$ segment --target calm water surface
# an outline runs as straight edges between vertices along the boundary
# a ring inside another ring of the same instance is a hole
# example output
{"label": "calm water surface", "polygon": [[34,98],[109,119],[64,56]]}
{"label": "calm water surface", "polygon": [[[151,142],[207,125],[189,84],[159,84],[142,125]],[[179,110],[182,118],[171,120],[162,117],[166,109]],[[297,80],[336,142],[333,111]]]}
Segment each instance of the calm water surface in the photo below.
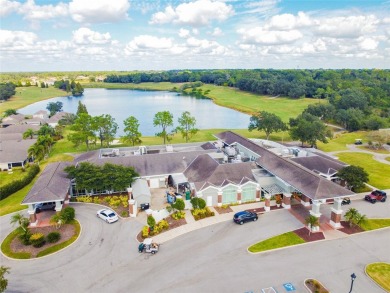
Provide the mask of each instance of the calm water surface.
{"label": "calm water surface", "polygon": [[95,116],[106,114],[110,114],[115,120],[119,127],[117,136],[123,135],[123,122],[127,117],[132,116],[136,117],[139,121],[140,125],[139,129],[143,136],[153,136],[162,129],[153,126],[153,118],[156,113],[162,111],[170,111],[174,117],[174,127],[178,126],[178,119],[184,111],[188,111],[195,117],[197,122],[196,127],[200,129],[222,128],[223,129],[247,129],[250,116],[231,109],[225,108],[214,104],[211,100],[205,99],[198,99],[186,96],[180,96],[176,93],[159,91],[140,91],[116,89],[85,89],[83,97],[59,97],[35,103],[21,109],[17,112],[24,114],[33,114],[40,110],[46,110],[47,103],[59,101],[63,102],[63,111],[71,113],[77,113],[78,100],[85,104],[90,115]]}

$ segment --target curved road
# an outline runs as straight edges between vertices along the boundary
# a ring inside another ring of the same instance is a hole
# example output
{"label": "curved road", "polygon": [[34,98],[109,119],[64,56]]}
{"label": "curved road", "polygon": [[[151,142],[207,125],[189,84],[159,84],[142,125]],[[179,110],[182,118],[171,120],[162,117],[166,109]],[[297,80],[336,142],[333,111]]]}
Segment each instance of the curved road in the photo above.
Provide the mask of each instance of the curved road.
{"label": "curved road", "polygon": [[390,165],[390,161],[389,161],[384,158],[390,157],[390,152],[386,153],[380,153],[374,152],[359,148],[358,146],[352,144],[348,144],[345,146],[349,149],[347,150],[335,151],[331,152],[327,152],[327,154],[332,155],[337,155],[338,153],[349,152],[357,152],[364,153],[372,155],[375,160],[381,163],[388,164]]}
{"label": "curved road", "polygon": [[[357,292],[382,292],[364,273],[365,264],[379,261],[390,262],[390,256],[388,252],[389,239],[389,229],[385,229],[330,241],[323,241],[255,255],[248,253],[245,249],[251,244],[278,234],[296,229],[302,226],[286,209],[261,215],[259,221],[239,226],[229,221],[185,234],[161,245],[159,253],[153,256],[138,253],[135,237],[142,225],[134,219],[122,220],[110,225],[96,218],[96,207],[92,205],[75,204],[77,218],[83,227],[80,238],[71,246],[59,253],[35,260],[11,260],[1,255],[1,264],[11,267],[11,274],[6,276],[9,281],[8,292],[155,292],[243,292],[248,291],[261,292],[261,289],[272,286],[280,292],[285,292],[282,283],[292,282],[298,292],[305,292],[303,282],[305,278],[312,277],[319,279],[333,292],[348,292],[350,284],[350,275],[354,272],[357,276],[354,286]],[[9,224],[9,216],[0,217],[1,241],[13,229]],[[386,202],[386,215],[390,202]]]}

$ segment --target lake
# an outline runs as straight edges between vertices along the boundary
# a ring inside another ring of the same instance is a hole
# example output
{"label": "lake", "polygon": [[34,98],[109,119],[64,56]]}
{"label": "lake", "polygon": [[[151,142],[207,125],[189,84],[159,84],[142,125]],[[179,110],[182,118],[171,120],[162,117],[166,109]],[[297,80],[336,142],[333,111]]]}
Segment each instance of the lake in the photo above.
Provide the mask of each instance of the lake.
{"label": "lake", "polygon": [[209,99],[203,99],[187,96],[182,96],[172,92],[158,91],[143,91],[116,89],[85,89],[83,96],[79,97],[58,97],[38,102],[18,110],[19,113],[31,115],[40,110],[46,110],[47,103],[61,101],[63,104],[63,111],[76,114],[79,100],[86,105],[88,111],[91,116],[96,116],[104,114],[110,114],[115,120],[119,127],[117,134],[118,137],[123,135],[123,121],[130,116],[136,117],[139,121],[140,126],[139,129],[143,136],[153,136],[162,129],[153,125],[154,116],[157,112],[164,111],[170,111],[174,117],[174,127],[178,126],[178,119],[184,111],[189,111],[196,119],[196,127],[200,129],[246,129],[249,124],[250,115],[244,114],[234,110],[216,105]]}

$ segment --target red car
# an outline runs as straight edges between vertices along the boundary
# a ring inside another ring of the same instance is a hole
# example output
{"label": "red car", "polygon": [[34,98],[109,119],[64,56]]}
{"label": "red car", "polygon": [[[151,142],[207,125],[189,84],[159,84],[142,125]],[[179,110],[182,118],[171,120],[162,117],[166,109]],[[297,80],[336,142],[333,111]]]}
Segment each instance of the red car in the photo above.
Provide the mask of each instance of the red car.
{"label": "red car", "polygon": [[387,196],[385,192],[380,190],[375,190],[370,194],[365,196],[365,200],[370,202],[374,204],[375,203],[378,201],[383,202],[385,202],[387,198]]}

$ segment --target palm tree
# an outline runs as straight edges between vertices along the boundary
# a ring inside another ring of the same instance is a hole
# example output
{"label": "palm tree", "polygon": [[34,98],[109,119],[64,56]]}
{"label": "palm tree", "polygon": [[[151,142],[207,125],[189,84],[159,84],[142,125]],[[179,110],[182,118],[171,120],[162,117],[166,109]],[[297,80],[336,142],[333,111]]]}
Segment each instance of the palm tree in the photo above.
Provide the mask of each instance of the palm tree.
{"label": "palm tree", "polygon": [[355,224],[359,226],[360,226],[365,223],[367,222],[367,218],[366,215],[357,214],[359,215],[357,216]]}
{"label": "palm tree", "polygon": [[35,160],[40,161],[44,156],[45,151],[43,146],[36,143],[32,145],[31,145],[29,149],[28,150],[28,156],[34,159]]}
{"label": "palm tree", "polygon": [[23,139],[27,139],[28,138],[32,139],[35,133],[33,129],[30,128],[26,130],[23,134]]}
{"label": "palm tree", "polygon": [[49,154],[52,145],[54,141],[52,137],[49,135],[45,135],[43,136],[39,136],[38,139],[37,144],[43,146],[44,152],[44,154]]}
{"label": "palm tree", "polygon": [[358,219],[360,215],[356,208],[351,208],[346,212],[344,217],[348,220],[350,227],[354,224],[356,224],[357,220]]}
{"label": "palm tree", "polygon": [[25,231],[26,231],[29,224],[29,219],[25,217],[20,213],[15,213],[11,218],[10,223],[13,224],[18,223],[21,228]]}
{"label": "palm tree", "polygon": [[311,232],[312,232],[312,228],[318,226],[319,226],[319,218],[314,216],[315,215],[310,215],[305,219],[306,225],[307,223],[310,228],[309,231],[309,237]]}

